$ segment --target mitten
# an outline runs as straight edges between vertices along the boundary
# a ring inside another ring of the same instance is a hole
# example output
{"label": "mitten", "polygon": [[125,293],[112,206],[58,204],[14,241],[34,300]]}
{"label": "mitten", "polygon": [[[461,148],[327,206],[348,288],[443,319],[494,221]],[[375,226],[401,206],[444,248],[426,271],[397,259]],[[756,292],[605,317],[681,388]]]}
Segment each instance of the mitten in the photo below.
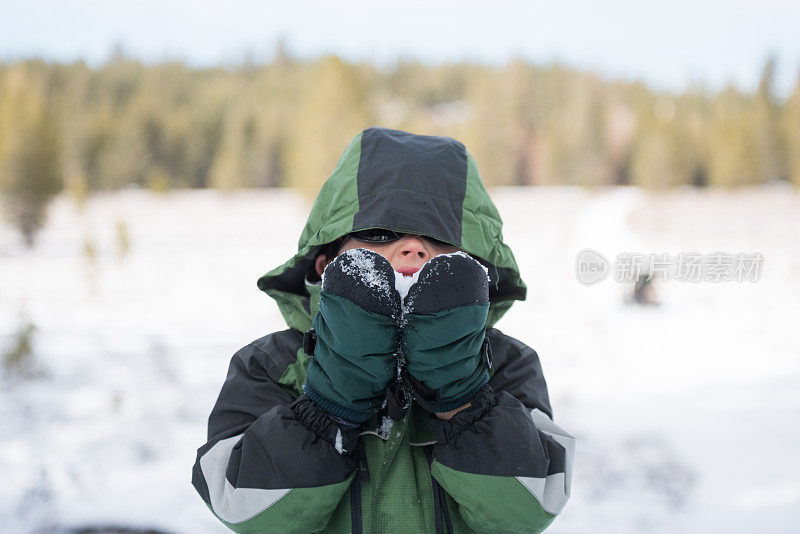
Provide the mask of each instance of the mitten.
{"label": "mitten", "polygon": [[338,256],[326,268],[323,275],[318,314],[312,319],[317,341],[309,364],[304,391],[316,403],[334,417],[355,423],[363,422],[380,409],[388,384],[396,376],[396,354],[399,343],[399,323],[401,312],[401,301],[394,282],[394,272],[389,262],[379,254],[365,249],[352,249]]}
{"label": "mitten", "polygon": [[444,412],[454,410],[469,401],[481,387],[488,383],[488,368],[484,342],[489,302],[487,273],[479,263],[463,252],[435,256],[423,266],[416,283],[412,285],[404,301],[405,319],[403,335],[403,353],[413,392],[419,403],[429,411]]}

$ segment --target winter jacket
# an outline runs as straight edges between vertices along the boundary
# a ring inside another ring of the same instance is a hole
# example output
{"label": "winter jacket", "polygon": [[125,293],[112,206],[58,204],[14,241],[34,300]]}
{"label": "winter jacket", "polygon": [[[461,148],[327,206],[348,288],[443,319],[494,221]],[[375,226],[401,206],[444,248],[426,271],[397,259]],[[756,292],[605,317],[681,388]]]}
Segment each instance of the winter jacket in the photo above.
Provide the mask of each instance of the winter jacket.
{"label": "winter jacket", "polygon": [[[524,300],[526,291],[511,250],[502,242],[501,219],[483,186],[474,160],[462,144],[450,138],[423,136],[373,127],[354,137],[318,196],[299,241],[297,255],[258,279],[258,287],[276,300],[289,328],[255,340],[233,355],[225,383],[209,419],[208,442],[199,449],[191,481],[211,511],[235,532],[314,532],[542,532],[562,510],[570,493],[575,440],[552,421],[552,412],[538,356],[532,348],[492,327],[516,300]],[[393,401],[356,431],[343,431],[301,392],[313,346],[307,333],[318,307],[320,285],[307,284],[306,276],[320,247],[354,231],[376,227],[429,236],[459,246],[489,268],[490,302],[486,336],[490,342],[491,378],[469,406],[447,421],[435,419],[413,402],[399,410]]]}

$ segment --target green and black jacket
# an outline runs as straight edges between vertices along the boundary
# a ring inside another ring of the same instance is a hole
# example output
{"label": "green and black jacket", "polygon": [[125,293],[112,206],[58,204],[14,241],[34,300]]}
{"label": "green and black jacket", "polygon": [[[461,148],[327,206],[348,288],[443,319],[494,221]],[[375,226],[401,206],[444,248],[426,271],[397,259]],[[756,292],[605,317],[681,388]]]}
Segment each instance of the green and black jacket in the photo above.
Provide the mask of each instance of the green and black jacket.
{"label": "green and black jacket", "polygon": [[[552,422],[552,413],[538,355],[529,347],[491,327],[515,301],[525,299],[526,289],[510,249],[502,242],[502,221],[482,184],[475,162],[462,144],[450,138],[423,136],[373,127],[354,137],[320,192],[299,241],[297,255],[259,279],[258,287],[276,300],[290,328],[253,341],[233,356],[225,383],[209,419],[208,442],[199,449],[193,472],[193,484],[213,513],[235,532],[274,532],[278,533],[345,532],[541,532],[562,512],[570,493],[575,439]],[[401,415],[378,413],[359,430],[357,455],[343,450],[331,420],[301,393],[309,357],[302,344],[317,309],[320,286],[306,283],[306,276],[320,247],[353,231],[377,227],[430,236],[459,246],[490,268],[490,304],[487,335],[491,345],[493,366],[489,385],[478,394],[470,407],[446,422],[433,419],[413,402]]]}

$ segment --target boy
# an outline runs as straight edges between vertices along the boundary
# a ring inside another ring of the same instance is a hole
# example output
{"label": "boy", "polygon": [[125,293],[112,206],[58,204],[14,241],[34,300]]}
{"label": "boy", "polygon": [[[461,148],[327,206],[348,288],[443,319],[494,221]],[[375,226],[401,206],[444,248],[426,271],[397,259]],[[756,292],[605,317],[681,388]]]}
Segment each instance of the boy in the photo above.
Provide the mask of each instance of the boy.
{"label": "boy", "polygon": [[501,220],[482,184],[473,158],[459,141],[372,127],[353,138],[320,192],[300,238],[298,254],[259,279],[258,287],[276,300],[290,328],[258,339],[236,353],[209,422],[208,443],[199,449],[193,472],[193,485],[216,516],[235,532],[542,532],[569,499],[574,439],[553,423],[546,385],[536,351],[491,327],[516,300],[524,300],[526,291],[510,249],[502,241]]}

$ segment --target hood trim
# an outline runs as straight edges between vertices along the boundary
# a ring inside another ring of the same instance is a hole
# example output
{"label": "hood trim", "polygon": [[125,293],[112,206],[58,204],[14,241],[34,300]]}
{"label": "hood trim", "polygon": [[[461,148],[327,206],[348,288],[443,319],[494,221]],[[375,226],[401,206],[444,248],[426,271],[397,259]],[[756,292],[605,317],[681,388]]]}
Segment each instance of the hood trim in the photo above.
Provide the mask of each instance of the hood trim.
{"label": "hood trim", "polygon": [[[490,270],[490,307],[487,323],[489,327],[493,326],[516,300],[525,300],[527,289],[521,278],[513,254],[502,238],[502,220],[482,182],[474,159],[460,142],[450,140],[445,143],[448,150],[461,152],[466,159],[465,191],[463,197],[440,199],[450,204],[461,200],[460,242],[456,242],[453,233],[445,230],[446,225],[433,224],[431,228],[422,228],[407,219],[399,227],[400,222],[373,220],[356,223],[356,216],[369,191],[358,187],[359,168],[364,164],[361,157],[362,136],[382,129],[371,128],[354,137],[342,155],[333,172],[323,185],[315,201],[298,243],[298,252],[285,263],[269,271],[258,279],[257,287],[275,299],[288,325],[296,330],[305,331],[311,328],[311,321],[317,310],[318,294],[311,296],[305,283],[305,277],[321,247],[353,231],[371,228],[385,228],[408,233],[421,233],[456,245],[477,259]],[[418,140],[439,144],[448,139],[400,133]],[[423,196],[431,190],[429,186],[416,184],[421,189],[411,189],[412,194]],[[396,130],[385,130],[388,135],[397,135]]]}

